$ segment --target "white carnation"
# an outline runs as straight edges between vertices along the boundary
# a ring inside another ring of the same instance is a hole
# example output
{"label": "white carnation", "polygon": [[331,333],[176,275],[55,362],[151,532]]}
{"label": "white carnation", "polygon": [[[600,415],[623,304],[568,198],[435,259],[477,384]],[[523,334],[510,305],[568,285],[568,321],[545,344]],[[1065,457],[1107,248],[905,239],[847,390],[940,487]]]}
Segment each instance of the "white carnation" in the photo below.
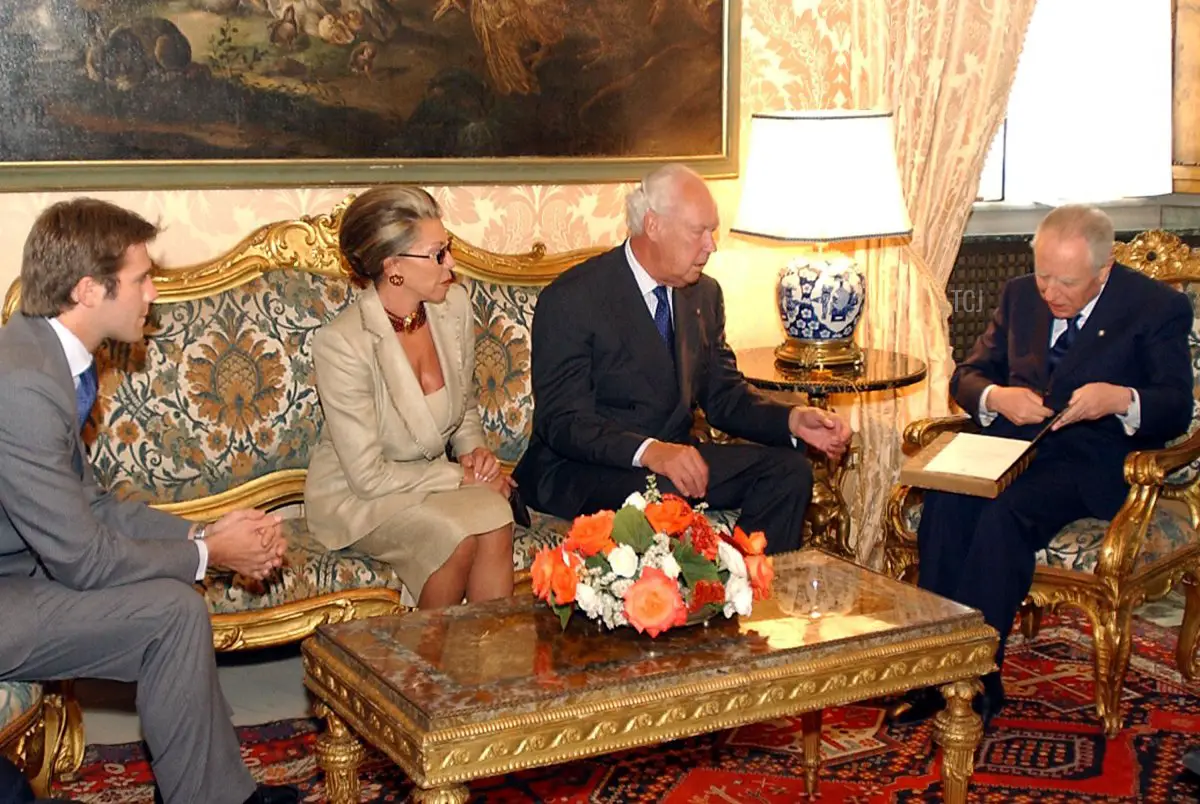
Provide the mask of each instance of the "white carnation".
{"label": "white carnation", "polygon": [[[632,547],[626,544],[617,546],[608,556],[609,563],[614,573],[623,578],[631,578],[636,574],[638,567],[638,556]],[[745,574],[745,569],[743,564],[743,574]]]}
{"label": "white carnation", "polygon": [[729,618],[735,611],[740,615],[747,616],[751,613],[753,600],[753,591],[746,577],[731,576],[726,584],[726,602],[724,608],[724,615]]}
{"label": "white carnation", "polygon": [[643,512],[647,504],[645,497],[639,492],[634,492],[625,499],[622,507],[629,506],[635,507]]}
{"label": "white carnation", "polygon": [[672,554],[668,553],[663,557],[661,567],[662,572],[669,578],[676,579],[681,571],[681,568],[677,561]]}
{"label": "white carnation", "polygon": [[581,582],[577,584],[575,592],[576,605],[592,619],[596,619],[600,611],[601,606],[601,602],[593,587]]}
{"label": "white carnation", "polygon": [[743,557],[737,549],[727,542],[721,539],[718,543],[718,554],[720,565],[731,573],[731,580],[736,577],[745,580],[748,574]]}

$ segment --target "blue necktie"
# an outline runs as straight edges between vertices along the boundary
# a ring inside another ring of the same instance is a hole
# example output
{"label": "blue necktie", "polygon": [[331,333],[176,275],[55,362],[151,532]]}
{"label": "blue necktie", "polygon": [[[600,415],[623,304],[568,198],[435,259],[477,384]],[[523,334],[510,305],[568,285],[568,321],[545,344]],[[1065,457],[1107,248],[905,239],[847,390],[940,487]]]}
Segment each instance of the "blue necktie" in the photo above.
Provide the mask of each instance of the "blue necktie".
{"label": "blue necktie", "polygon": [[79,376],[79,383],[76,391],[77,411],[80,430],[82,430],[85,423],[96,400],[98,385],[96,368],[94,362]]}
{"label": "blue necktie", "polygon": [[657,304],[654,314],[654,323],[669,352],[673,357],[674,349],[674,341],[667,287],[659,284],[653,291]]}
{"label": "blue necktie", "polygon": [[1067,327],[1055,341],[1049,350],[1047,360],[1048,371],[1052,373],[1065,355],[1077,336],[1079,331],[1078,323],[1081,316],[1077,315],[1067,320]]}

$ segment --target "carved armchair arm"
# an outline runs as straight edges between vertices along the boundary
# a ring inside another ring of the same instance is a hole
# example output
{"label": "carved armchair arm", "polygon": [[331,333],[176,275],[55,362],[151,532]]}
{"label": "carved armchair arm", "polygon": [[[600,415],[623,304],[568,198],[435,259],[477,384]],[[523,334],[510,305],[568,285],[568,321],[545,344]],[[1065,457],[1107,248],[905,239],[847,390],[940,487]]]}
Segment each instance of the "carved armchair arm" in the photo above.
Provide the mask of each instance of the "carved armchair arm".
{"label": "carved armchair arm", "polygon": [[1140,550],[1157,503],[1160,497],[1183,500],[1188,508],[1192,526],[1197,527],[1200,522],[1200,499],[1197,494],[1200,478],[1194,479],[1186,486],[1172,487],[1165,485],[1167,476],[1200,457],[1200,430],[1179,444],[1156,450],[1133,451],[1127,455],[1124,465],[1124,476],[1130,487],[1124,504],[1110,524],[1101,543],[1101,551],[1095,574],[1103,579],[1110,579],[1113,583],[1130,572]]}
{"label": "carved armchair arm", "polygon": [[[922,490],[898,483],[890,492],[886,505],[884,527],[885,570],[889,575],[910,580],[909,573],[916,563],[917,535],[909,526],[909,510],[921,501]],[[978,424],[968,417],[957,416],[916,420],[905,428],[902,445],[909,454],[927,445],[944,432],[967,432],[979,429]]]}

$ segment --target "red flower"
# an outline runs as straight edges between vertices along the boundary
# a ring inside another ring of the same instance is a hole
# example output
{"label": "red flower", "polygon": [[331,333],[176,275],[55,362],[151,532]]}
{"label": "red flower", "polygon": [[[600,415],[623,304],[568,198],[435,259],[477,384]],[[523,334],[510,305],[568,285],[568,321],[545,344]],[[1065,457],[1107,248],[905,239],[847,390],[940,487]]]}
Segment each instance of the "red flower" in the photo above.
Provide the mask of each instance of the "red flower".
{"label": "red flower", "polygon": [[575,599],[575,590],[578,579],[577,569],[582,565],[582,560],[573,553],[564,553],[564,549],[547,547],[541,550],[536,556],[531,569],[531,578],[534,595],[543,600],[550,601],[553,593],[553,602],[559,605],[571,604]]}
{"label": "red flower", "polygon": [[695,514],[690,527],[690,532],[692,547],[700,554],[710,561],[715,561],[718,555],[718,549],[719,537],[703,514]]}
{"label": "red flower", "polygon": [[720,581],[702,580],[696,583],[692,590],[692,599],[688,610],[693,613],[706,605],[714,603],[722,605],[725,601],[725,587]]}

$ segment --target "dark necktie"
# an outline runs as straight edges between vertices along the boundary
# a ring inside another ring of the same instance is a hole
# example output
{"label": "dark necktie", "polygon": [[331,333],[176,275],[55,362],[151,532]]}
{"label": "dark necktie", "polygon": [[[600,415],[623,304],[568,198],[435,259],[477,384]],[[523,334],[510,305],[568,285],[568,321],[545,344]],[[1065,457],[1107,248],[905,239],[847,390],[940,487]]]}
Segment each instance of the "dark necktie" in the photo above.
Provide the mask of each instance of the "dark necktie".
{"label": "dark necktie", "polygon": [[1047,357],[1048,372],[1052,373],[1069,349],[1078,335],[1080,314],[1067,320],[1067,327],[1055,341],[1049,350]]}
{"label": "dark necktie", "polygon": [[96,400],[98,385],[95,365],[93,362],[79,377],[79,383],[76,391],[77,411],[80,430],[82,430],[85,423]]}
{"label": "dark necktie", "polygon": [[654,314],[654,321],[657,329],[667,348],[669,353],[673,354],[674,339],[668,297],[668,287],[659,284],[653,291],[657,304]]}

